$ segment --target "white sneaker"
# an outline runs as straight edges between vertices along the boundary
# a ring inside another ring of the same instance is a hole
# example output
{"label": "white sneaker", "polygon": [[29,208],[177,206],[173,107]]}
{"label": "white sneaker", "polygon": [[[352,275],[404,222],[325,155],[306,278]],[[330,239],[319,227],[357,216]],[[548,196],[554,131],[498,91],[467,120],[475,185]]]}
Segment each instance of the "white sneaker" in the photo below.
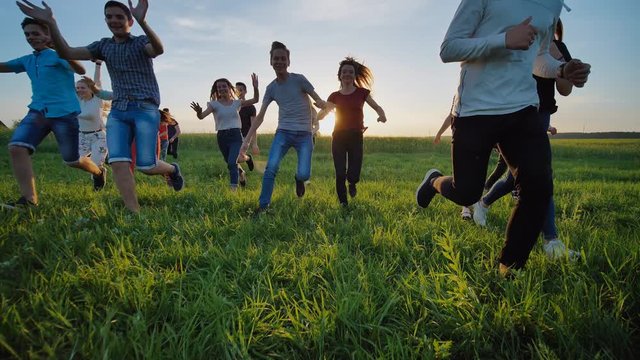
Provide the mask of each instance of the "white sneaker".
{"label": "white sneaker", "polygon": [[473,205],[473,219],[476,224],[483,227],[486,227],[486,219],[489,208],[481,204],[481,200],[479,201]]}
{"label": "white sneaker", "polygon": [[462,219],[467,221],[472,219],[472,215],[471,210],[469,207],[462,207],[461,214]]}
{"label": "white sneaker", "polygon": [[558,259],[563,257],[566,255],[572,262],[580,258],[580,253],[573,250],[567,249],[562,241],[558,239],[552,239],[554,240],[547,241],[543,244],[543,248],[547,256],[551,259]]}

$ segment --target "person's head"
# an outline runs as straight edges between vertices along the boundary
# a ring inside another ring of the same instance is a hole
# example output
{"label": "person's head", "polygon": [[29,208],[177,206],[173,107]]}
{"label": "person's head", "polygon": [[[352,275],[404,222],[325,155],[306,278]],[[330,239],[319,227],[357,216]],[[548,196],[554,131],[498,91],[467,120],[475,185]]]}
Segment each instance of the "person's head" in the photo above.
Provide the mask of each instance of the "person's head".
{"label": "person's head", "polygon": [[556,26],[555,33],[554,35],[556,40],[561,41],[563,41],[563,25],[560,19],[558,19]]}
{"label": "person's head", "polygon": [[342,87],[351,83],[353,83],[357,86],[362,88],[371,89],[373,82],[373,75],[369,68],[355,60],[353,57],[347,57],[339,63],[338,78]]}
{"label": "person's head", "polygon": [[37,51],[42,50],[50,46],[51,39],[49,33],[49,28],[44,24],[32,18],[26,17],[21,24],[25,37],[27,41],[33,49]]}
{"label": "person's head", "polygon": [[236,82],[235,86],[236,92],[238,95],[238,97],[243,97],[245,96],[247,92],[247,88],[245,83],[241,82]]}
{"label": "person's head", "polygon": [[223,99],[225,100],[234,98],[235,90],[233,86],[230,81],[225,78],[221,78],[214,81],[211,90],[210,98],[213,100],[218,100]]}
{"label": "person's head", "polygon": [[170,125],[174,124],[177,122],[176,121],[170,113],[168,108],[164,108],[160,110],[159,109],[160,116],[160,120],[162,123],[166,123]]}
{"label": "person's head", "polygon": [[104,8],[105,20],[108,26],[108,27],[115,37],[126,37],[130,32],[130,30],[133,25],[133,18],[129,7],[124,4],[117,1],[110,0],[106,2]]}
{"label": "person's head", "polygon": [[271,46],[270,55],[270,63],[276,73],[277,74],[286,73],[287,69],[290,64],[290,52],[284,44],[278,41],[274,41]]}
{"label": "person's head", "polygon": [[91,98],[93,95],[92,86],[87,79],[81,78],[83,79],[78,80],[75,85],[76,93],[79,97],[86,100]]}

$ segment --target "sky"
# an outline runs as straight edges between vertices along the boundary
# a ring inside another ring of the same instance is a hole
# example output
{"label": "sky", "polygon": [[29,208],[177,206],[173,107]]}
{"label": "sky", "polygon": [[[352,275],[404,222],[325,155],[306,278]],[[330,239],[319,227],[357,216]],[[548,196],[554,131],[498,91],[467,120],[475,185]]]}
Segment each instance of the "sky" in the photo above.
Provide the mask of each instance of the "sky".
{"label": "sky", "polygon": [[[206,103],[213,80],[223,77],[250,85],[250,73],[255,72],[259,78],[261,95],[275,76],[269,62],[270,43],[275,40],[285,43],[291,52],[291,65],[288,71],[305,75],[323,99],[338,89],[337,70],[339,61],[346,56],[354,56],[370,68],[375,78],[372,96],[385,110],[388,123],[376,123],[376,113],[365,105],[365,125],[369,127],[367,136],[434,136],[449,110],[459,77],[459,63],[443,64],[439,57],[440,45],[459,2],[454,0],[177,0],[150,0],[147,22],[159,36],[166,52],[153,61],[161,92],[162,107],[168,107],[180,123],[183,132],[214,132],[213,117],[199,121],[189,106],[190,101]],[[640,0],[565,0],[572,10],[561,14],[565,29],[564,40],[573,56],[593,65],[590,79],[584,88],[574,90],[569,97],[558,97],[559,110],[552,118],[552,125],[565,132],[640,131],[637,107],[640,85],[640,70],[636,62],[640,57],[640,32],[637,28],[637,15],[640,11]],[[47,2],[52,8],[60,28],[70,46],[85,46],[98,39],[111,36],[103,17],[103,0],[51,0]],[[0,0],[0,63],[32,52],[19,25],[24,16],[12,0]],[[8,124],[25,116],[31,95],[30,83],[26,74],[0,74],[0,120]],[[260,132],[273,132],[277,125],[277,104],[271,103]],[[331,115],[321,122],[321,134],[330,135],[334,121]],[[107,71],[103,69],[103,88],[110,89]],[[86,61],[87,74],[93,75],[93,64]],[[140,26],[134,25],[132,34],[142,35]]]}

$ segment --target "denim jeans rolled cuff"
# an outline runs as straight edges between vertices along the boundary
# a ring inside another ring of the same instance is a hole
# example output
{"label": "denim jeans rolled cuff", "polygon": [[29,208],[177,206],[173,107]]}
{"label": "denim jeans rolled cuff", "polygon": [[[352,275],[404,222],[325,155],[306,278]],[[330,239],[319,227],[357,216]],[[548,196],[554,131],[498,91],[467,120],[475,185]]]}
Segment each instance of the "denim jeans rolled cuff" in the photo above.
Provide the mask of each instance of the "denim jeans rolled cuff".
{"label": "denim jeans rolled cuff", "polygon": [[27,148],[32,155],[39,145],[50,132],[54,133],[60,154],[66,164],[76,164],[79,160],[78,148],[79,144],[79,127],[77,118],[78,112],[73,112],[61,117],[48,117],[41,111],[30,109],[24,118],[15,129],[10,140],[8,145]]}
{"label": "denim jeans rolled cuff", "polygon": [[295,179],[299,181],[305,181],[309,179],[311,175],[311,157],[313,149],[312,137],[312,133],[308,131],[297,131],[278,129],[274,137],[269,154],[263,178],[261,193],[259,199],[259,204],[261,208],[265,208],[270,204],[276,177],[282,159],[292,146],[296,150],[298,157],[297,169]]}
{"label": "denim jeans rolled cuff", "polygon": [[231,129],[219,130],[216,135],[217,140],[220,151],[229,171],[230,183],[231,187],[237,186],[239,182],[239,171],[237,161],[239,155],[243,140],[240,128],[233,128]]}
{"label": "denim jeans rolled cuff", "polygon": [[112,109],[109,115],[107,123],[107,145],[110,156],[109,163],[120,162],[132,162],[131,149],[131,145],[135,137],[136,155],[136,168],[143,170],[154,169],[157,165],[157,151],[160,116],[157,105],[149,102],[141,101],[139,102],[129,102],[127,106],[127,110]]}

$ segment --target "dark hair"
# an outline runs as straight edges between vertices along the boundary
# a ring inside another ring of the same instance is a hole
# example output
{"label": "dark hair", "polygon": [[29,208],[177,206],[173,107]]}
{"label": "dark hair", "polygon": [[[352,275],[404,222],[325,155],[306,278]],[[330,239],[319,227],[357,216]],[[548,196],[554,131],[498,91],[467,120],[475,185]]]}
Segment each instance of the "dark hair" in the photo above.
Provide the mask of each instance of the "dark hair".
{"label": "dark hair", "polygon": [[354,82],[358,87],[365,88],[371,90],[373,82],[373,75],[370,69],[357,61],[352,57],[347,57],[339,63],[338,76],[340,82],[340,77],[341,71],[344,66],[349,65],[353,66],[355,71],[355,77]]}
{"label": "dark hair", "polygon": [[235,87],[236,85],[236,88],[240,86],[244,87],[245,91],[247,88],[247,87],[245,83],[241,82],[236,82]]}
{"label": "dark hair", "polygon": [[231,82],[227,79],[225,78],[222,78],[215,80],[212,86],[210,95],[210,99],[213,100],[218,100],[220,96],[219,95],[217,91],[217,83],[219,82],[223,82],[227,84],[229,88],[230,92],[229,93],[231,98],[234,99],[235,97],[235,89]]}
{"label": "dark hair", "polygon": [[46,34],[49,34],[49,29],[47,25],[35,19],[29,17],[25,17],[21,23],[22,30],[23,29],[28,25],[36,25],[40,27]]}
{"label": "dark hair", "polygon": [[129,7],[124,4],[117,1],[111,0],[110,0],[105,3],[104,10],[106,11],[107,8],[112,7],[116,7],[122,9],[125,13],[128,19],[128,20],[132,20],[133,18],[130,10]]}
{"label": "dark hair", "polygon": [[169,108],[163,108],[162,110],[166,112],[169,112]]}
{"label": "dark hair", "polygon": [[289,59],[290,55],[290,52],[284,44],[278,41],[273,41],[275,42],[272,42],[270,53],[270,58],[271,58],[274,51],[277,50],[285,50]]}
{"label": "dark hair", "polygon": [[559,19],[558,19],[555,30],[554,36],[558,41],[562,41],[563,39],[563,24],[561,20]]}

